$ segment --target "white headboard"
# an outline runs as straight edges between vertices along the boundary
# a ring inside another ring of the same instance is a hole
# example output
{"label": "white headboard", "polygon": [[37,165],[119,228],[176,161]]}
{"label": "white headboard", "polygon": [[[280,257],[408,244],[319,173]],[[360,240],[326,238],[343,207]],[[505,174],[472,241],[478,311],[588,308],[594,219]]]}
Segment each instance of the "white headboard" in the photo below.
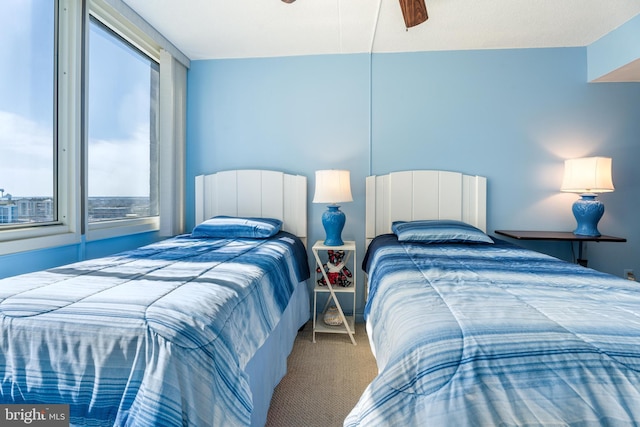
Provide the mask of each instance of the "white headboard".
{"label": "white headboard", "polygon": [[222,215],[277,218],[283,221],[283,229],[301,238],[306,246],[307,228],[307,180],[305,176],[286,174],[282,172],[266,170],[230,170],[207,175],[197,175],[195,180],[196,218],[196,225],[215,215]]}
{"label": "white headboard", "polygon": [[465,175],[457,172],[426,170],[394,172],[387,175],[366,177],[366,234],[367,244],[378,235],[391,232],[392,221],[402,220],[437,219],[451,219],[464,221],[486,232],[486,177]]}

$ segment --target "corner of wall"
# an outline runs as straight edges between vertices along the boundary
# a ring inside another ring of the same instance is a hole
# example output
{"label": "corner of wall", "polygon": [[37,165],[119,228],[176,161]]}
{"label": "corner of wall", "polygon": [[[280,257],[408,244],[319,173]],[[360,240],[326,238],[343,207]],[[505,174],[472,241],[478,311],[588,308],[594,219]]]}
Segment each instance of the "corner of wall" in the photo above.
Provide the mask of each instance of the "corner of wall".
{"label": "corner of wall", "polygon": [[588,46],[587,47],[587,78],[589,82],[619,82],[640,81],[640,46],[637,42],[640,38],[640,14]]}

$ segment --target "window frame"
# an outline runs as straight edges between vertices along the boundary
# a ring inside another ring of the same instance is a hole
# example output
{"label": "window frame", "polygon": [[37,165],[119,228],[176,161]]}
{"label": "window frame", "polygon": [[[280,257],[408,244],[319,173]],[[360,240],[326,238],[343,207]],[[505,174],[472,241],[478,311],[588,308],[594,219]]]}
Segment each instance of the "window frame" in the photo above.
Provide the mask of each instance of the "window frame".
{"label": "window frame", "polygon": [[[0,229],[0,256],[15,253],[62,246],[79,244],[85,241],[97,240],[160,230],[160,216],[89,223],[86,208],[86,152],[85,146],[87,142],[86,115],[87,95],[84,86],[88,64],[88,49],[89,15],[93,16],[159,64],[161,47],[153,38],[128,20],[105,0],[56,0],[55,17],[54,72],[54,136],[53,140],[55,156],[54,172],[58,182],[54,192],[57,214],[57,222],[37,224],[31,226]],[[161,173],[159,159],[154,166]],[[159,127],[157,119],[155,126]]]}
{"label": "window frame", "polygon": [[54,48],[57,52],[54,68],[54,137],[52,141],[55,153],[54,172],[57,178],[57,185],[53,192],[56,201],[57,219],[55,223],[38,224],[30,227],[22,227],[10,228],[0,231],[0,255],[64,245],[76,244],[81,241],[78,189],[74,182],[79,182],[78,152],[80,132],[79,97],[81,86],[82,21],[81,4],[72,0],[57,0],[55,11],[55,25]]}
{"label": "window frame", "polygon": [[[119,15],[102,0],[90,0],[88,10],[85,19],[85,36],[87,41],[89,37],[89,26],[91,17],[98,21],[116,34],[160,66],[160,46],[155,43],[139,29],[124,19]],[[85,226],[86,241],[97,240],[159,230],[160,226],[160,219],[159,215],[140,218],[122,219],[94,222],[89,222],[88,209],[84,208],[83,213],[83,222]],[[88,188],[88,159],[85,148],[83,161],[85,166],[83,176],[84,188]],[[159,138],[159,107],[158,116],[154,122],[155,127],[154,134]],[[88,128],[84,126],[83,133],[86,146],[88,148]],[[88,46],[85,64],[85,76],[88,76]],[[150,168],[159,168],[159,161],[156,155],[156,162],[150,164]],[[84,123],[87,123],[88,110],[83,108]],[[85,90],[85,105],[88,105],[89,90]],[[83,193],[83,201],[85,208],[88,201],[87,195]],[[157,141],[157,150],[161,142]]]}

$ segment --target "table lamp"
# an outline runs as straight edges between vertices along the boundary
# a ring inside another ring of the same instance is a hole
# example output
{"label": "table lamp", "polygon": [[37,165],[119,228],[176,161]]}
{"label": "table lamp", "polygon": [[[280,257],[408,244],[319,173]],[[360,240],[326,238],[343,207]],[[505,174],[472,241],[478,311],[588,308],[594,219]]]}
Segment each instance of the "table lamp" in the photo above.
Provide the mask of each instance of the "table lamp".
{"label": "table lamp", "polygon": [[614,191],[612,179],[612,159],[605,157],[591,157],[565,160],[564,176],[561,191],[578,193],[582,196],[571,207],[578,226],[573,233],[577,235],[592,236],[600,236],[597,225],[605,210],[603,203],[596,199],[597,193]]}
{"label": "table lamp", "polygon": [[315,191],[313,203],[328,203],[328,210],[323,213],[322,217],[322,221],[326,236],[324,244],[328,246],[340,246],[344,244],[341,235],[346,220],[346,216],[339,208],[338,203],[353,201],[350,185],[350,172],[346,170],[321,170],[316,172]]}

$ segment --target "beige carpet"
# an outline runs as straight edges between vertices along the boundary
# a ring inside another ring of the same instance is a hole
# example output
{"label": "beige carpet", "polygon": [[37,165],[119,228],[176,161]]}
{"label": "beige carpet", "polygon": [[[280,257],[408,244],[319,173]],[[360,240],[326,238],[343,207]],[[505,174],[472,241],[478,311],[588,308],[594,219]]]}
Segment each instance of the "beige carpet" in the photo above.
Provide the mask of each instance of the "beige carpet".
{"label": "beige carpet", "polygon": [[337,334],[317,333],[315,345],[312,341],[312,325],[310,321],[298,334],[292,352],[288,358],[288,367],[287,374],[275,389],[267,419],[266,427],[323,427],[342,426],[344,419],[355,405],[363,391],[377,373],[377,368],[370,350],[364,324],[356,324],[356,347],[346,334]]}

